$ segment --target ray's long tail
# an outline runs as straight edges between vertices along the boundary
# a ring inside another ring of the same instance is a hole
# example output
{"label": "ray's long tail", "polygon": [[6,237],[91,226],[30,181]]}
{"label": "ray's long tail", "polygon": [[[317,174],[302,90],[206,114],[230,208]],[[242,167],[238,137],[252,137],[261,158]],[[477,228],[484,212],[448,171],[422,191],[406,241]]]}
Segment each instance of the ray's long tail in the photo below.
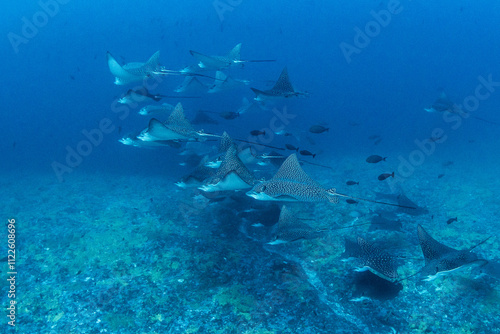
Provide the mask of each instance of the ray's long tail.
{"label": "ray's long tail", "polygon": [[410,209],[416,209],[416,207],[401,205],[393,203],[382,202],[369,199],[351,196],[344,194],[338,193],[335,188],[333,188],[326,191],[330,194],[330,195],[335,196],[343,197],[358,200],[365,201],[374,203],[386,205],[398,207]]}

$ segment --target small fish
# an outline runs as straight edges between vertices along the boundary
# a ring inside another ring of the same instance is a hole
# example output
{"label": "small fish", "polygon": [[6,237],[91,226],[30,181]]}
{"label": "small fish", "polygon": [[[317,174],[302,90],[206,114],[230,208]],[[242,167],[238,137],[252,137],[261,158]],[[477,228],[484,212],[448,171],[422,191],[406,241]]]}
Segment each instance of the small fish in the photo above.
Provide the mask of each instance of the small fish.
{"label": "small fish", "polygon": [[219,113],[219,116],[227,120],[231,120],[237,118],[239,115],[240,114],[236,112],[226,111],[228,112],[223,112]]}
{"label": "small fish", "polygon": [[451,218],[447,220],[447,224],[451,224],[453,222],[458,221],[458,217],[454,217],[456,218]]}
{"label": "small fish", "polygon": [[294,146],[290,144],[285,144],[286,148],[290,150],[293,150],[298,152],[299,148]]}
{"label": "small fish", "polygon": [[374,145],[378,145],[382,140],[382,138],[378,138],[378,139],[374,141]]}
{"label": "small fish", "polygon": [[452,165],[455,163],[452,161],[445,161],[447,162],[443,162],[442,165],[442,166],[447,167]]}
{"label": "small fish", "polygon": [[445,174],[439,174],[438,177],[439,180],[441,178],[444,177]]}
{"label": "small fish", "polygon": [[254,130],[249,133],[253,136],[255,136],[264,135],[265,137],[266,133],[267,132],[258,130]]}
{"label": "small fish", "polygon": [[381,135],[375,135],[377,134],[373,135],[370,135],[368,138],[368,139],[373,140],[381,137],[379,136]]}
{"label": "small fish", "polygon": [[359,182],[355,182],[355,181],[350,180],[346,182],[346,185],[350,186],[355,185],[359,185]]}
{"label": "small fish", "polygon": [[69,75],[69,76],[71,80],[75,80],[75,79],[74,75]]}
{"label": "small fish", "polygon": [[313,158],[317,155],[315,154],[314,154],[306,150],[302,150],[299,152],[301,155],[308,156],[312,156]]}
{"label": "small fish", "polygon": [[381,161],[386,161],[386,158],[388,157],[382,157],[378,155],[370,155],[366,160],[366,162],[371,163],[377,163]]}
{"label": "small fish", "polygon": [[349,204],[358,204],[359,202],[355,200],[351,199],[346,199],[346,202]]}
{"label": "small fish", "polygon": [[329,131],[329,128],[324,127],[320,125],[314,125],[309,128],[309,132],[319,134],[325,132],[325,131]]}
{"label": "small fish", "polygon": [[277,135],[289,136],[293,136],[294,135],[290,133],[283,130],[279,130],[281,131],[275,131],[274,133]]}
{"label": "small fish", "polygon": [[390,177],[393,177],[393,179],[395,174],[393,171],[392,173],[388,174],[390,173],[384,173],[378,176],[378,180],[382,181]]}
{"label": "small fish", "polygon": [[438,142],[445,136],[440,136],[442,137],[430,137],[428,140],[431,142]]}
{"label": "small fish", "polygon": [[118,134],[120,134],[122,130],[122,128],[120,125],[118,128]]}

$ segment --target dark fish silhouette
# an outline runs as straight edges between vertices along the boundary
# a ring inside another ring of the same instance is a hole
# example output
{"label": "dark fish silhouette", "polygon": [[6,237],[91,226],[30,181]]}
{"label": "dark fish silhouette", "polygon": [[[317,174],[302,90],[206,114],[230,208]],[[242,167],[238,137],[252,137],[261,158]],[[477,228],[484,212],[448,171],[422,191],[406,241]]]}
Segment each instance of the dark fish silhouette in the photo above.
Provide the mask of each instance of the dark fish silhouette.
{"label": "dark fish silhouette", "polygon": [[447,224],[452,224],[450,223],[454,222],[458,221],[458,217],[454,217],[456,218],[451,218],[447,220]]}
{"label": "dark fish silhouette", "polygon": [[319,134],[325,132],[325,131],[329,131],[329,128],[324,127],[320,125],[314,125],[309,128],[309,132]]}
{"label": "dark fish silhouette", "polygon": [[265,137],[266,133],[267,132],[258,130],[254,130],[249,133],[253,136],[255,136],[264,135]]}
{"label": "dark fish silhouette", "polygon": [[384,173],[378,176],[378,180],[382,181],[388,179],[386,178],[393,177],[394,179],[395,174],[394,172],[390,173]]}
{"label": "dark fish silhouette", "polygon": [[349,204],[358,204],[359,202],[355,200],[351,199],[346,199],[346,202]]}
{"label": "dark fish silhouette", "polygon": [[231,120],[236,118],[240,115],[239,114],[238,112],[225,111],[227,112],[221,112],[220,111],[219,116],[227,120]]}
{"label": "dark fish silhouette", "polygon": [[305,150],[301,150],[299,153],[302,155],[307,156],[313,156],[311,157],[315,158],[316,154],[314,154],[309,151]]}
{"label": "dark fish silhouette", "polygon": [[381,137],[379,136],[381,135],[370,135],[368,138],[368,139],[373,140]]}
{"label": "dark fish silhouette", "polygon": [[359,182],[355,182],[355,181],[350,180],[346,182],[346,185],[350,186],[355,185],[359,185]]}
{"label": "dark fish silhouette", "polygon": [[468,266],[477,265],[482,266],[488,263],[488,261],[483,259],[479,259],[477,255],[471,252],[471,250],[488,240],[489,238],[481,242],[475,246],[465,250],[456,250],[438,242],[427,233],[421,225],[418,225],[417,230],[420,244],[425,260],[425,265],[421,271],[424,276],[428,276],[423,280],[428,281],[433,280],[440,276],[443,276],[452,272]]}
{"label": "dark fish silhouette", "polygon": [[374,141],[374,145],[378,145],[382,140],[382,138],[378,138],[378,139]]}
{"label": "dark fish silhouette", "polygon": [[381,161],[386,161],[386,158],[388,157],[382,157],[378,155],[372,155],[367,158],[366,157],[366,162],[371,163],[377,163]]}
{"label": "dark fish silhouette", "polygon": [[294,146],[290,144],[285,144],[285,147],[290,150],[294,150],[294,151],[298,152],[299,148]]}
{"label": "dark fish silhouette", "polygon": [[439,174],[437,178],[439,179],[443,177],[444,177],[445,174]]}

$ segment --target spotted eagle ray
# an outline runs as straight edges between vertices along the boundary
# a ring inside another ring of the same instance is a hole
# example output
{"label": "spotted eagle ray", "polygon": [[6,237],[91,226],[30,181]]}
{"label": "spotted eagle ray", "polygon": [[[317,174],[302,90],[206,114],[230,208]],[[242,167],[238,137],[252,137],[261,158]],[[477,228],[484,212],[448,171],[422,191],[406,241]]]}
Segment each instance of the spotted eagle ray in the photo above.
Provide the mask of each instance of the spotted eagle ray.
{"label": "spotted eagle ray", "polygon": [[208,156],[205,156],[200,162],[196,168],[190,173],[184,176],[178,181],[174,184],[181,188],[196,187],[200,186],[207,178],[211,177],[214,173],[213,169],[205,166],[205,164],[208,160]]}
{"label": "spotted eagle ray", "polygon": [[150,94],[149,91],[145,88],[144,87],[139,89],[133,90],[135,89],[130,89],[119,99],[118,100],[119,103],[132,105],[139,102],[147,102],[149,103],[154,102],[158,102],[165,96]]}
{"label": "spotted eagle ray", "polygon": [[358,237],[357,240],[357,244],[359,247],[357,250],[357,254],[361,262],[361,267],[355,269],[355,271],[360,272],[368,270],[382,278],[392,282],[398,280],[396,257],[389,254],[372,244],[368,243],[365,239]]}
{"label": "spotted eagle ray", "polygon": [[160,51],[155,52],[148,61],[144,63],[134,62],[123,65],[123,66],[119,64],[109,51],[107,53],[107,58],[108,66],[111,72],[115,77],[115,85],[123,85],[134,82],[142,81],[154,72],[158,70],[160,66],[159,63]]}
{"label": "spotted eagle ray", "polygon": [[198,110],[195,115],[194,118],[191,119],[191,124],[197,124],[195,125],[204,124],[219,124],[219,122],[211,117],[203,110]]}
{"label": "spotted eagle ray", "polygon": [[459,115],[464,118],[471,117],[478,120],[492,124],[499,125],[500,123],[492,121],[476,116],[470,114],[462,110],[462,106],[458,105],[451,101],[445,93],[441,92],[439,97],[433,104],[430,108],[425,108],[424,110],[430,113],[433,112],[446,112],[455,114]]}
{"label": "spotted eagle ray", "polygon": [[164,103],[160,105],[148,105],[140,109],[139,114],[144,116],[154,114],[152,113],[157,113],[172,112],[175,108],[176,107],[172,105],[167,103]]}
{"label": "spotted eagle ray", "polygon": [[203,185],[198,188],[199,189],[206,192],[210,192],[232,190],[239,190],[251,188],[255,183],[255,178],[238,157],[237,150],[234,146],[228,147],[228,149],[215,175],[211,178]]}
{"label": "spotted eagle ray", "polygon": [[192,50],[190,50],[190,54],[198,60],[199,62],[198,66],[203,69],[218,70],[224,69],[233,66],[237,65],[241,66],[245,63],[250,62],[273,62],[276,60],[241,60],[241,48],[242,44],[240,42],[229,52],[227,56],[208,56]]}
{"label": "spotted eagle ray", "polygon": [[367,201],[382,204],[394,206],[400,206],[396,204],[381,202],[350,196],[338,193],[335,188],[327,189],[323,188],[320,184],[307,175],[301,167],[295,153],[286,159],[276,173],[270,180],[261,182],[255,185],[247,194],[249,196],[259,200],[288,201],[311,202],[327,202],[338,203],[338,196]]}
{"label": "spotted eagle ray", "polygon": [[489,262],[483,259],[478,258],[476,254],[471,252],[471,250],[488,240],[489,238],[470,248],[465,250],[457,250],[438,242],[427,233],[421,225],[418,225],[417,230],[421,248],[425,259],[425,265],[421,271],[422,274],[427,277],[423,281],[430,281],[454,271],[475,265],[483,266]]}
{"label": "spotted eagle ray", "polygon": [[166,140],[148,141],[143,141],[139,139],[135,136],[126,136],[128,137],[124,137],[119,140],[122,144],[136,147],[151,148],[163,146],[167,146],[175,148],[180,148],[180,143],[175,141]]}
{"label": "spotted eagle ray", "polygon": [[295,91],[290,81],[288,74],[287,67],[285,67],[282,71],[279,78],[275,84],[272,89],[263,91],[255,88],[250,88],[256,95],[255,100],[260,102],[273,99],[290,98],[290,97],[301,96],[303,97],[308,96],[308,93]]}
{"label": "spotted eagle ray", "polygon": [[153,94],[149,93],[148,89],[144,87],[137,89],[129,89],[118,101],[119,103],[126,104],[133,106],[138,103],[145,102],[151,103],[154,102],[159,102],[163,98],[200,98],[197,96],[175,96],[159,94]]}
{"label": "spotted eagle ray", "polygon": [[320,233],[326,231],[326,228],[315,229],[307,224],[300,221],[299,218],[284,205],[281,210],[277,227],[276,233],[272,241],[267,243],[273,245],[287,243],[304,239],[312,239],[318,237]]}
{"label": "spotted eagle ray", "polygon": [[[227,151],[231,147],[237,147],[233,140],[225,130],[224,133],[220,137],[220,141],[218,151],[218,155],[211,161],[207,162],[206,166],[213,168],[219,168],[223,158]],[[253,146],[246,146],[239,150],[237,155],[240,160],[245,164],[252,163],[255,159],[255,154]]]}
{"label": "spotted eagle ray", "polygon": [[209,88],[207,92],[210,93],[215,93],[227,90],[235,89],[236,88],[243,85],[248,85],[250,82],[246,80],[234,79],[231,77],[220,71],[217,71],[216,74],[214,84]]}
{"label": "spotted eagle ray", "polygon": [[200,81],[197,77],[193,76],[189,76],[191,77],[186,77],[184,80],[174,91],[179,93],[188,92],[195,92],[193,93],[206,92],[208,87],[208,86]]}
{"label": "spotted eagle ray", "polygon": [[185,117],[181,103],[178,103],[166,122],[164,123],[154,118],[151,119],[147,128],[143,130],[137,138],[143,141],[174,140],[178,141],[201,140],[203,136],[200,132],[196,132],[192,127],[188,120]]}

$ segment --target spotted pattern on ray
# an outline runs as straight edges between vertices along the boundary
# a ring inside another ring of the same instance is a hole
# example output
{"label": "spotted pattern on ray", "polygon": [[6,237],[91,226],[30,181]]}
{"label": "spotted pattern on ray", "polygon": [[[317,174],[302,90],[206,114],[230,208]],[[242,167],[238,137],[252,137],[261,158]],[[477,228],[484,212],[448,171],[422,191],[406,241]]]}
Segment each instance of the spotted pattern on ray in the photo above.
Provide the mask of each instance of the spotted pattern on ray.
{"label": "spotted pattern on ray", "polygon": [[288,67],[285,67],[282,72],[279,78],[271,90],[265,92],[274,95],[281,95],[285,93],[289,93],[294,92],[294,89],[289,79],[287,68]]}
{"label": "spotted pattern on ray", "polygon": [[243,181],[249,185],[253,185],[256,180],[254,176],[247,168],[239,158],[235,147],[231,146],[227,151],[221,164],[217,171],[215,176],[208,182],[211,184],[216,184],[224,179],[229,173],[233,172],[237,174]]}
{"label": "spotted pattern on ray", "polygon": [[318,233],[324,231],[315,229],[308,225],[300,221],[293,212],[289,210],[286,206],[283,206],[279,218],[277,231],[275,239],[281,241],[277,243],[283,243],[296,241],[302,239],[310,239],[316,237]]}
{"label": "spotted pattern on ray", "polygon": [[425,259],[425,263],[427,264],[431,261],[441,258],[445,255],[449,253],[456,252],[456,250],[452,248],[446,246],[440,243],[430,236],[424,229],[421,225],[418,225],[417,230],[421,248]]}
{"label": "spotted pattern on ray", "polygon": [[390,255],[379,248],[369,243],[359,236],[357,240],[360,247],[362,254],[361,258],[363,262],[363,265],[369,267],[374,273],[383,278],[392,281],[396,280],[398,278],[397,267],[395,257]]}
{"label": "spotted pattern on ray", "polygon": [[324,188],[287,180],[279,179],[270,179],[272,180],[260,183],[254,187],[253,191],[259,193],[263,192],[276,200],[286,201],[317,202],[330,201],[335,198],[328,194]]}
{"label": "spotted pattern on ray", "polygon": [[319,184],[308,175],[305,172],[300,165],[300,164],[295,153],[289,156],[283,163],[272,179],[276,180],[281,179],[321,187]]}
{"label": "spotted pattern on ray", "polygon": [[228,134],[226,131],[224,131],[221,137],[219,147],[219,153],[225,153],[227,152],[229,148],[234,146],[234,143],[232,139]]}
{"label": "spotted pattern on ray", "polygon": [[195,132],[190,123],[185,117],[181,103],[178,103],[173,111],[170,115],[166,123],[167,126],[173,131],[181,133],[191,133]]}
{"label": "spotted pattern on ray", "polygon": [[421,248],[425,259],[425,265],[421,272],[425,275],[429,275],[428,281],[436,277],[430,277],[439,273],[451,271],[458,269],[464,266],[475,264],[483,265],[487,263],[487,261],[483,259],[479,259],[477,255],[469,250],[456,250],[440,243],[430,236],[420,224],[417,228]]}
{"label": "spotted pattern on ray", "polygon": [[250,191],[258,194],[263,193],[270,197],[269,199],[284,201],[318,202],[329,201],[335,203],[335,197],[331,195],[318,183],[311,178],[304,172],[299,163],[296,154],[292,154],[285,160],[280,168],[274,176],[269,181],[265,181],[258,184]]}
{"label": "spotted pattern on ray", "polygon": [[242,43],[238,43],[230,52],[229,51],[228,58],[234,61],[235,60],[240,60],[241,49]]}
{"label": "spotted pattern on ray", "polygon": [[159,63],[160,51],[156,51],[150,58],[147,62],[143,64],[139,63],[130,63],[123,66],[124,69],[128,72],[134,75],[140,76],[144,76],[148,75],[152,72],[158,70],[160,66]]}

